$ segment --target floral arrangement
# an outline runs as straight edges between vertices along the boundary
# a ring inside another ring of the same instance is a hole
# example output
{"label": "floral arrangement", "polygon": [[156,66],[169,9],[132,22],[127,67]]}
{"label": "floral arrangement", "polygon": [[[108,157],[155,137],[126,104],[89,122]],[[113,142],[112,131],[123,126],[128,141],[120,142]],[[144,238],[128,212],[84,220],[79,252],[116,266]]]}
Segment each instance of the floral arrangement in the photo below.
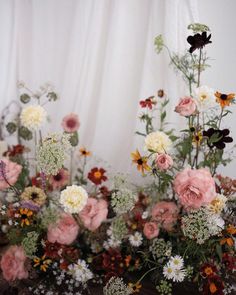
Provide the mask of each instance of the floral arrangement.
{"label": "floral arrangement", "polygon": [[[89,294],[97,286],[101,286],[104,295],[126,295],[141,292],[147,278],[151,279],[157,294],[165,295],[174,294],[179,285],[184,290],[185,284],[196,285],[201,294],[232,294],[235,282],[236,260],[235,256],[236,232],[235,205],[236,180],[217,174],[218,165],[225,165],[231,161],[233,152],[229,148],[233,140],[228,129],[221,127],[231,112],[230,108],[235,102],[235,93],[225,94],[200,84],[201,74],[208,66],[208,58],[203,48],[212,41],[207,25],[193,24],[188,27],[194,33],[186,39],[191,47],[183,56],[170,52],[160,35],[154,40],[158,54],[166,48],[175,71],[181,73],[189,88],[189,93],[180,99],[175,111],[186,120],[186,127],[177,133],[166,121],[169,100],[164,90],[159,90],[156,96],[152,96],[140,101],[141,113],[139,118],[144,124],[143,131],[137,131],[138,135],[143,136],[143,151],[136,150],[131,155],[134,164],[147,181],[142,187],[129,184],[126,176],[119,174],[111,177],[103,167],[88,165],[92,157],[91,152],[79,144],[78,130],[80,126],[79,117],[75,114],[69,114],[62,119],[63,132],[43,135],[43,126],[47,120],[46,103],[56,101],[58,97],[51,85],[45,84],[36,94],[22,82],[18,84],[22,92],[20,99],[22,106],[18,115],[5,126],[10,134],[17,134],[18,144],[8,148],[0,162],[0,189],[2,193],[0,212],[1,229],[6,238],[6,247],[2,254],[0,265],[4,279],[12,286],[19,286],[23,294]],[[34,148],[30,150],[21,141],[35,141]]]}

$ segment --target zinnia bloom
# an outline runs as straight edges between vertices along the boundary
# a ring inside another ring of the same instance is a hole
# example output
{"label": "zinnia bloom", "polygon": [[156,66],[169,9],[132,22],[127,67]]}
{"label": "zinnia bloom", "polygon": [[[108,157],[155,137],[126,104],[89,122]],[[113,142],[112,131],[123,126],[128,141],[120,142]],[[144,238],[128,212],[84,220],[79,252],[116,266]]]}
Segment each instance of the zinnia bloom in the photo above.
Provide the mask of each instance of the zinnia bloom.
{"label": "zinnia bloom", "polygon": [[68,170],[61,168],[56,175],[51,175],[49,179],[49,182],[53,189],[53,190],[60,189],[66,185],[68,184],[69,178],[69,174]]}
{"label": "zinnia bloom", "polygon": [[223,108],[230,105],[232,101],[235,97],[235,94],[233,93],[227,94],[223,94],[217,91],[215,94],[216,98],[216,100],[221,106]]}
{"label": "zinnia bloom", "polygon": [[152,170],[151,169],[149,165],[147,163],[148,160],[147,157],[142,157],[137,149],[136,152],[131,153],[132,161],[133,163],[137,164],[137,169],[143,173],[144,173],[145,170],[148,171]]}
{"label": "zinnia bloom", "polygon": [[79,119],[77,114],[71,113],[67,115],[63,118],[62,122],[62,126],[64,130],[65,131],[71,133],[72,133],[78,130],[80,126],[80,124]]}
{"label": "zinnia bloom", "polygon": [[92,169],[91,170],[88,174],[88,179],[94,183],[96,185],[100,185],[102,182],[107,180],[107,176],[105,175],[106,171],[106,170],[102,168],[98,168],[96,167]]}
{"label": "zinnia bloom", "polygon": [[172,145],[172,143],[168,135],[161,131],[155,131],[157,132],[152,132],[147,135],[145,139],[145,148],[150,151],[160,153],[167,153]]}
{"label": "zinnia bloom", "polygon": [[46,118],[47,114],[44,108],[39,105],[32,105],[23,109],[20,115],[21,124],[31,130],[35,130],[39,129],[46,120]]}
{"label": "zinnia bloom", "polygon": [[33,187],[27,187],[20,196],[20,199],[23,201],[31,201],[36,204],[40,206],[42,206],[45,202],[47,198],[43,190],[35,186],[31,186]]}
{"label": "zinnia bloom", "polygon": [[75,185],[71,185],[73,186],[67,186],[67,188],[62,191],[61,194],[60,198],[60,202],[64,208],[65,212],[71,213],[71,214],[75,213],[79,213],[85,206],[87,203],[88,195],[86,191],[83,187]]}

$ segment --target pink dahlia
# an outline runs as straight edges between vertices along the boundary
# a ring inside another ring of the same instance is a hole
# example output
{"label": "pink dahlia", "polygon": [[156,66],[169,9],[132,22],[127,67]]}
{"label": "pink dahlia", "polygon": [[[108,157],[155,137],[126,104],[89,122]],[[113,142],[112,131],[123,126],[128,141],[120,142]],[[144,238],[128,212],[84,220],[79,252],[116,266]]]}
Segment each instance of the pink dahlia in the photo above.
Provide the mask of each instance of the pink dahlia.
{"label": "pink dahlia", "polygon": [[7,188],[11,185],[14,185],[17,181],[18,177],[22,170],[22,166],[5,158],[4,158],[0,160],[0,190],[3,190]]}
{"label": "pink dahlia", "polygon": [[178,173],[173,183],[175,192],[178,194],[180,202],[186,210],[197,209],[204,205],[208,204],[214,199],[216,195],[215,182],[210,173],[206,168],[191,170],[193,169],[187,168],[186,169]]}
{"label": "pink dahlia", "polygon": [[69,172],[65,169],[61,168],[56,175],[51,175],[49,179],[49,182],[53,189],[54,190],[63,188],[64,186],[68,184],[69,180]]}
{"label": "pink dahlia", "polygon": [[79,119],[77,114],[71,113],[67,115],[63,118],[62,122],[62,126],[64,130],[65,131],[71,133],[72,133],[78,130],[80,126],[80,124]]}

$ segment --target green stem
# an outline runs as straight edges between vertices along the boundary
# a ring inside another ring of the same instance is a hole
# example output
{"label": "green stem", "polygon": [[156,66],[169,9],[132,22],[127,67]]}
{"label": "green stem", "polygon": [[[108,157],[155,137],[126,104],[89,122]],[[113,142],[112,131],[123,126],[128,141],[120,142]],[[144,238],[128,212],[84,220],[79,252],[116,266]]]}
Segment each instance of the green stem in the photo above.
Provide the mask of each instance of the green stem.
{"label": "green stem", "polygon": [[224,108],[221,108],[220,118],[219,119],[218,127],[220,130],[220,127],[222,119]]}
{"label": "green stem", "polygon": [[148,274],[159,267],[156,267],[158,266],[154,267],[149,270],[145,273],[144,274],[136,283],[136,284],[141,282],[147,274]]}

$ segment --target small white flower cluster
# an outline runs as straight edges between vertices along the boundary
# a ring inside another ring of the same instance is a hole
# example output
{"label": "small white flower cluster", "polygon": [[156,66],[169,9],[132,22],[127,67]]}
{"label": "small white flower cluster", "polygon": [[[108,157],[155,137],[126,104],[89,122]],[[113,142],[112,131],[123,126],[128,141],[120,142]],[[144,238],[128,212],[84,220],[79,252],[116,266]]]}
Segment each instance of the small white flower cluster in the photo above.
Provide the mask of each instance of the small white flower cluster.
{"label": "small white flower cluster", "polygon": [[77,262],[77,263],[72,264],[68,266],[69,274],[71,274],[75,279],[77,281],[83,284],[87,282],[88,281],[93,278],[93,274],[89,269],[85,261],[80,259]]}
{"label": "small white flower cluster", "polygon": [[121,244],[121,240],[119,240],[113,235],[112,226],[112,225],[108,228],[107,232],[107,236],[110,238],[106,241],[104,241],[103,246],[107,251],[110,248],[116,248],[120,246]]}
{"label": "small white flower cluster", "polygon": [[2,205],[0,209],[0,213],[1,215],[5,215],[6,213],[6,209],[7,211],[6,205]]}
{"label": "small white flower cluster", "polygon": [[119,214],[123,214],[133,209],[134,206],[137,201],[137,195],[133,193],[130,189],[124,188],[123,188],[118,191],[112,194],[111,200],[111,204],[115,213]]}
{"label": "small white flower cluster", "polygon": [[142,245],[143,239],[142,234],[140,232],[136,231],[134,234],[129,236],[129,241],[131,245],[131,246],[136,247],[138,247]]}
{"label": "small white flower cluster", "polygon": [[172,257],[171,257],[167,264],[165,265],[163,269],[163,273],[164,277],[175,282],[182,282],[186,276],[186,271],[184,267],[184,261],[182,257],[177,255]]}

